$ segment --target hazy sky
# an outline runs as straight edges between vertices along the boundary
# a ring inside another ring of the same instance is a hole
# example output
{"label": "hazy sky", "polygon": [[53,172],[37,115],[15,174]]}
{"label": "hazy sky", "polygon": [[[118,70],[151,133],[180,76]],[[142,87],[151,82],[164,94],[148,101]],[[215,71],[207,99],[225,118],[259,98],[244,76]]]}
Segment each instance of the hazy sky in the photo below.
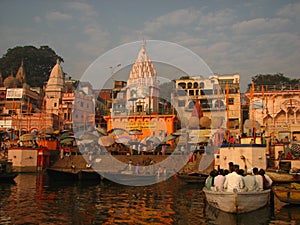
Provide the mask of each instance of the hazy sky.
{"label": "hazy sky", "polygon": [[94,1],[36,0],[0,0],[0,55],[6,54],[7,49],[17,46],[33,45],[37,47],[47,45],[55,50],[65,61],[62,65],[65,72],[74,78],[80,78],[89,65],[106,52],[124,43],[146,40],[160,40],[177,43],[199,55],[207,64],[213,72],[223,74],[240,73],[242,81],[242,90],[249,83],[251,77],[259,73],[274,73],[281,72],[290,77],[295,78],[300,77],[300,1],[279,0],[235,1],[209,0],[205,1],[197,0],[164,0],[132,1],[124,0]]}

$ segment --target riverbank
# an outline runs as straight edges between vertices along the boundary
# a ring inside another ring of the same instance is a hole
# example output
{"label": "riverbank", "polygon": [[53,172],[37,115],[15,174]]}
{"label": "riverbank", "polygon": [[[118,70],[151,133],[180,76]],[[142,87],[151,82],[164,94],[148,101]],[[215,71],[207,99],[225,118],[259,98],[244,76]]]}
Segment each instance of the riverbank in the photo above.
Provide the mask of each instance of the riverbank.
{"label": "riverbank", "polygon": [[[60,169],[67,169],[74,168],[77,170],[85,170],[90,167],[96,171],[110,171],[123,170],[128,164],[130,160],[133,165],[147,166],[151,162],[153,162],[153,165],[156,166],[161,162],[162,162],[170,157],[170,155],[108,155],[101,155],[95,156],[91,159],[88,155],[83,155],[80,154],[76,155],[65,156],[63,159],[58,159],[51,168]],[[178,169],[178,160],[183,158],[180,156],[170,158],[170,169],[177,172],[186,174],[191,172],[198,171],[199,164],[202,156],[199,154],[197,154],[194,160],[188,161],[183,167]]]}

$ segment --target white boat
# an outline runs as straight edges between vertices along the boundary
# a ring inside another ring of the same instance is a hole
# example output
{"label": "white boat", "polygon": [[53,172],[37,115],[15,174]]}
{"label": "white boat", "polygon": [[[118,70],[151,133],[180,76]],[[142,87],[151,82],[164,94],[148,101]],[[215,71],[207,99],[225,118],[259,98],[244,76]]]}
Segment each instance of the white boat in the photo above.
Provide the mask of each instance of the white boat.
{"label": "white boat", "polygon": [[234,213],[239,214],[253,211],[261,208],[265,206],[269,203],[271,189],[266,190],[262,191],[248,192],[221,192],[211,191],[204,187],[203,189],[207,203],[213,207],[225,212]]}

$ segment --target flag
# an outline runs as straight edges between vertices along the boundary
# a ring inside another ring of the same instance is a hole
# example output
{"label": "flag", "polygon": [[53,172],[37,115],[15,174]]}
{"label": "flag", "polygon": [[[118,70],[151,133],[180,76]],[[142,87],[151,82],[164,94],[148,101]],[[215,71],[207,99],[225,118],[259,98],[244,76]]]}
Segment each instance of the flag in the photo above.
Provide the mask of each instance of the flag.
{"label": "flag", "polygon": [[254,82],[252,82],[252,84],[250,92],[250,96],[251,102],[253,100],[254,94],[254,90],[255,90],[254,86]]}

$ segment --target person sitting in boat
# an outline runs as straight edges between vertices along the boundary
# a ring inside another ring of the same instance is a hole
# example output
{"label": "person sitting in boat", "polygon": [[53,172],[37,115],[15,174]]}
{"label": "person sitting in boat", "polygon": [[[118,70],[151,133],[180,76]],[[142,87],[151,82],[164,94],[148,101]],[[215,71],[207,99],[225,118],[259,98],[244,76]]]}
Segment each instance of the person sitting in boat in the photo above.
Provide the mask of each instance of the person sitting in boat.
{"label": "person sitting in boat", "polygon": [[253,173],[256,179],[257,185],[257,190],[259,191],[263,191],[264,187],[263,189],[263,177],[258,173],[259,171],[257,167],[254,167],[253,169]]}
{"label": "person sitting in boat", "polygon": [[247,190],[248,191],[253,191],[258,190],[258,184],[256,180],[256,177],[253,175],[252,170],[253,169],[248,169],[247,172],[246,176],[243,177],[244,181],[245,187]]}
{"label": "person sitting in boat", "polygon": [[214,179],[217,173],[217,172],[216,170],[212,170],[209,175],[206,179],[205,183],[205,187],[209,190],[213,190],[214,188]]}
{"label": "person sitting in boat", "polygon": [[260,169],[258,172],[258,174],[260,174],[262,176],[263,180],[263,188],[264,190],[269,189],[270,189],[273,182],[271,178],[266,174],[265,175],[265,171],[264,169]]}
{"label": "person sitting in boat", "polygon": [[214,190],[217,191],[224,191],[224,190],[225,174],[223,169],[221,169],[217,172],[217,176],[214,179]]}
{"label": "person sitting in boat", "polygon": [[224,190],[228,192],[234,192],[232,191],[237,190],[239,192],[241,192],[245,186],[243,181],[242,176],[237,173],[239,171],[239,167],[238,165],[234,165],[234,171],[227,175],[224,184]]}
{"label": "person sitting in boat", "polygon": [[229,171],[230,173],[234,171],[234,166],[233,162],[229,162],[228,164],[229,168]]}

